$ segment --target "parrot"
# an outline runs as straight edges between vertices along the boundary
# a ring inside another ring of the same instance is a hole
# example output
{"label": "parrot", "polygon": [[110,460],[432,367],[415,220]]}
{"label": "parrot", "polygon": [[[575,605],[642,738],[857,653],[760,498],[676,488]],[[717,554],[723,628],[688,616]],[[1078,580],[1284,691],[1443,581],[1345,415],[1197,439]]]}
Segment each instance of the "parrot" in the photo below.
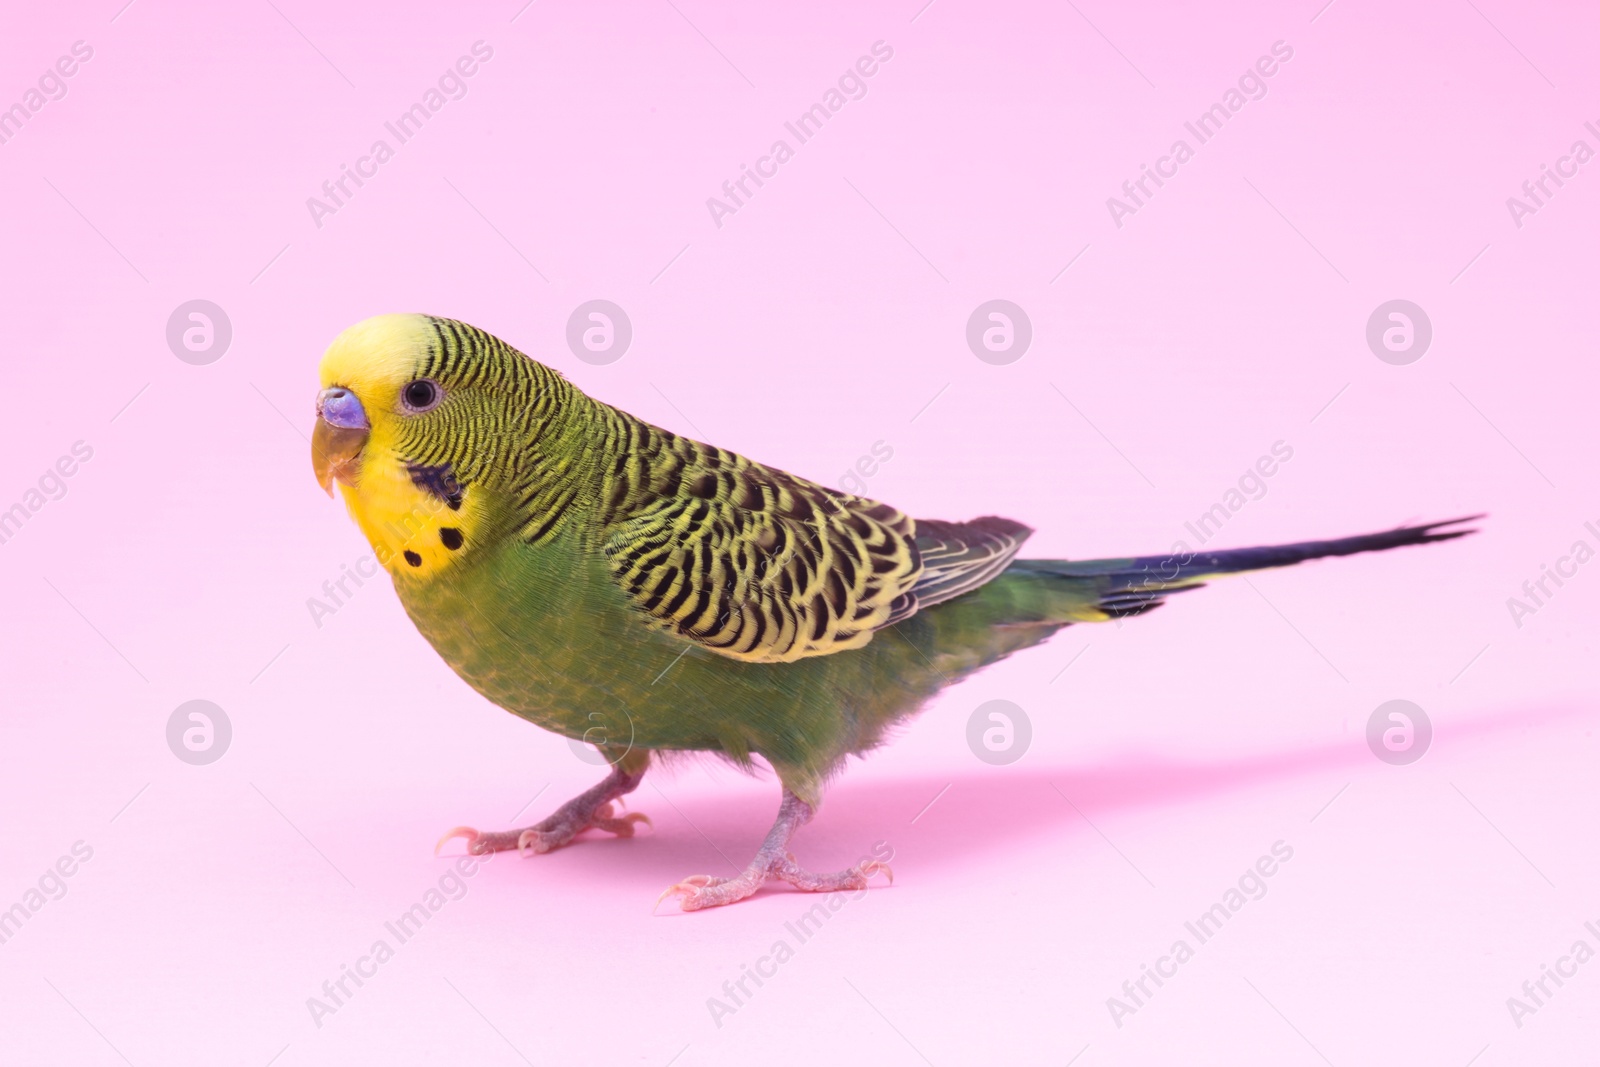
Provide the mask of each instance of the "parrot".
{"label": "parrot", "polygon": [[321,358],[311,456],[318,483],[332,497],[335,485],[419,633],[469,686],[493,704],[553,733],[596,746],[609,768],[605,778],[530,827],[492,832],[456,826],[438,844],[462,838],[469,853],[545,854],[591,829],[629,838],[648,816],[622,807],[655,762],[706,752],[754,774],[763,760],[782,787],[777,817],[749,865],[734,877],[688,876],[663,892],[686,912],[745,900],[772,879],[806,892],[858,891],[894,874],[880,852],[841,872],[817,873],[800,866],[789,848],[849,756],[867,754],[940,691],[1070,625],[1129,619],[1220,576],[1459,538],[1480,515],[1341,538],[1261,547],[1089,560],[1017,558],[1032,528],[996,515],[961,521],[913,518],[890,505],[833,489],[664,429],[587,395],[558,372],[482,329],[449,318],[391,313],[366,319],[340,333]]}

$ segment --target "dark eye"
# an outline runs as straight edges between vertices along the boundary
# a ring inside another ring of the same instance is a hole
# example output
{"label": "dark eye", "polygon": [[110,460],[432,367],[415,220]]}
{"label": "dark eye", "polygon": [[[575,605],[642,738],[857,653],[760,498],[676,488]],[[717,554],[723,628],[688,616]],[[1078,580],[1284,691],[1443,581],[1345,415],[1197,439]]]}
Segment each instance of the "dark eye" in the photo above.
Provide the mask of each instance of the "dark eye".
{"label": "dark eye", "polygon": [[407,384],[401,394],[405,407],[414,414],[430,410],[438,404],[442,397],[442,392],[434,382],[426,379],[418,379]]}

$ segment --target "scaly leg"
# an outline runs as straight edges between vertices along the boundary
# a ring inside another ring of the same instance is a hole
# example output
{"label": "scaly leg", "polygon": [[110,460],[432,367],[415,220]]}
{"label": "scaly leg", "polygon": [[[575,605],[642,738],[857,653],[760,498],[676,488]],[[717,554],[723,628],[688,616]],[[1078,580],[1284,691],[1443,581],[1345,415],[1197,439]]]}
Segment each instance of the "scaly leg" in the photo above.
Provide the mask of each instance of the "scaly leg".
{"label": "scaly leg", "polygon": [[515,848],[523,855],[546,852],[566,844],[586,829],[595,828],[623,837],[632,837],[635,822],[651,823],[643,813],[619,814],[612,804],[640,785],[649,761],[649,751],[631,750],[616,760],[609,775],[601,782],[561,806],[548,818],[530,827],[499,832],[483,832],[462,825],[447,832],[436,845],[435,855],[445,842],[457,837],[466,839],[468,853],[475,855]]}
{"label": "scaly leg", "polygon": [[834,874],[820,875],[801,868],[787,850],[789,842],[797,830],[813,817],[815,808],[785,786],[777,819],[750,865],[733,879],[699,875],[689,877],[667,889],[657,900],[657,905],[668,896],[677,895],[682,911],[692,911],[729,904],[750,896],[771,876],[808,892],[851,891],[865,889],[872,875],[881,872],[893,881],[892,869],[882,861],[870,860]]}

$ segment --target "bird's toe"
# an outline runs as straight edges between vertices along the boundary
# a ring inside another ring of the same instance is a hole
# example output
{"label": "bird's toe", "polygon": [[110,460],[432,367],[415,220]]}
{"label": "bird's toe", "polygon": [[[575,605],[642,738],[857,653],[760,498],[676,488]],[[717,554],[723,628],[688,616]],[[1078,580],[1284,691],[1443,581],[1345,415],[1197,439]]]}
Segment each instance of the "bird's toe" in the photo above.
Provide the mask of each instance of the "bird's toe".
{"label": "bird's toe", "polygon": [[591,827],[625,838],[634,836],[636,824],[642,823],[653,828],[653,823],[647,815],[637,812],[633,812],[613,818],[597,816],[591,823]]}
{"label": "bird's toe", "polygon": [[560,843],[551,835],[545,833],[536,828],[531,827],[521,831],[518,836],[516,846],[520,855],[525,856],[541,854],[549,851]]}

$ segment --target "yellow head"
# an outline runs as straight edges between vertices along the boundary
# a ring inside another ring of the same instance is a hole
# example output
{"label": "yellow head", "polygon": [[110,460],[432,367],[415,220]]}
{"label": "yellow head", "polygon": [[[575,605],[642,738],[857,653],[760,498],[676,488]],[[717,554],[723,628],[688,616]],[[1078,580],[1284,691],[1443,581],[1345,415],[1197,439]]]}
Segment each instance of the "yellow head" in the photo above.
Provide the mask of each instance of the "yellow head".
{"label": "yellow head", "polygon": [[327,350],[321,362],[312,456],[317,479],[330,494],[337,480],[350,511],[372,545],[380,562],[396,576],[425,577],[469,556],[487,530],[488,511],[496,488],[503,488],[519,464],[516,443],[536,436],[540,404],[534,402],[544,380],[555,376],[494,337],[463,323],[420,315],[398,314],[372,317],[346,329]]}

